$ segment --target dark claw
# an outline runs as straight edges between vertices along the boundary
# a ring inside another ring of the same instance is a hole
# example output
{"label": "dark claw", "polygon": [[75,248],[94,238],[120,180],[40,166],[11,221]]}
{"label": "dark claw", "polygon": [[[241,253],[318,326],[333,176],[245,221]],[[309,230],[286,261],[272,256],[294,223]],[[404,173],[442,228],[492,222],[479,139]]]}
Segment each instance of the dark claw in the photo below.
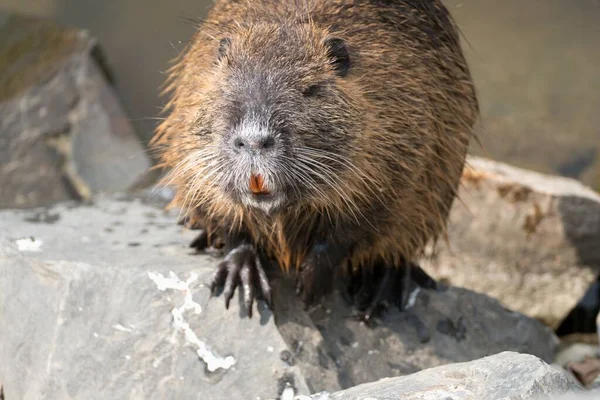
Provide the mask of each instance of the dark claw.
{"label": "dark claw", "polygon": [[225,306],[228,310],[230,302],[234,295],[236,287],[240,286],[243,293],[244,302],[250,319],[252,316],[252,307],[255,299],[264,299],[271,308],[271,289],[265,272],[260,261],[259,256],[254,248],[246,244],[242,244],[229,252],[225,258],[218,266],[211,281],[211,294],[215,294],[217,288],[224,287],[223,294],[225,301]]}
{"label": "dark claw", "polygon": [[226,262],[223,262],[218,265],[213,274],[210,287],[211,292],[211,296],[215,295],[218,288],[223,286],[227,277],[228,271]]}
{"label": "dark claw", "polygon": [[296,295],[299,296],[302,294],[303,289],[303,285],[302,280],[300,275],[299,275],[296,280]]}
{"label": "dark claw", "polygon": [[411,280],[421,287],[427,289],[437,290],[438,286],[437,282],[430,276],[418,265],[413,263],[409,263],[410,267],[411,275]]}
{"label": "dark claw", "polygon": [[255,258],[256,266],[255,270],[256,270],[255,278],[258,282],[258,286],[262,295],[268,306],[270,308],[272,307],[271,296],[271,289],[266,275],[263,268],[259,257]]}
{"label": "dark claw", "polygon": [[309,290],[305,289],[304,279],[306,279],[309,274],[305,273],[303,275],[302,270],[298,276],[297,275],[296,282],[296,295],[300,297],[303,303],[303,308],[305,311],[308,310],[313,303],[312,297]]}
{"label": "dark claw", "polygon": [[225,301],[225,306],[228,310],[230,302],[233,297],[236,288],[240,282],[240,278],[241,264],[233,262],[223,261],[228,263],[228,272],[224,287],[223,294]]}
{"label": "dark claw", "polygon": [[252,316],[252,308],[254,296],[254,286],[253,284],[254,280],[252,275],[253,269],[247,261],[242,268],[240,272],[240,280],[243,292],[244,301],[250,319]]}
{"label": "dark claw", "polygon": [[354,298],[354,300],[356,307],[363,310],[369,306],[375,281],[376,280],[374,275],[375,269],[373,268],[361,268],[360,270],[361,280],[360,278],[361,284],[359,289]]}
{"label": "dark claw", "polygon": [[375,293],[364,315],[365,320],[370,320],[374,317],[379,313],[381,307],[381,303],[391,296],[394,293],[392,293],[398,272],[395,268],[384,268],[384,274],[382,279],[377,286]]}

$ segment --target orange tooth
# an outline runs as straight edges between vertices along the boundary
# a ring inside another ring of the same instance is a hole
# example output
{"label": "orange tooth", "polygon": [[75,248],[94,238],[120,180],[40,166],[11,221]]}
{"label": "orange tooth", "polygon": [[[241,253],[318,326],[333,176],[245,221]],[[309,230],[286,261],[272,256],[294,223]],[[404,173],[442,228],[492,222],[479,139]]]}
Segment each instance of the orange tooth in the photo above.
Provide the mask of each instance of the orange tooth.
{"label": "orange tooth", "polygon": [[264,183],[264,179],[261,174],[256,175],[252,174],[250,177],[250,189],[252,193],[257,194],[267,194],[269,193],[267,189],[265,188]]}

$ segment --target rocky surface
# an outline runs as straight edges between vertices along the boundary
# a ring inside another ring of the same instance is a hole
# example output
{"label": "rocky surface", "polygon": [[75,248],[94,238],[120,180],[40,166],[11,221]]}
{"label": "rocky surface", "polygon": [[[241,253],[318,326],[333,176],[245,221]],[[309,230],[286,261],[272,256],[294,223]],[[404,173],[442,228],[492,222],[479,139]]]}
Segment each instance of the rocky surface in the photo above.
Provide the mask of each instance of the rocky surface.
{"label": "rocky surface", "polygon": [[47,205],[70,199],[87,199],[95,192],[124,190],[134,184],[151,164],[136,136],[110,84],[99,47],[94,39],[85,32],[57,26],[47,21],[0,13],[0,188],[0,208],[22,208]]}
{"label": "rocky surface", "polygon": [[449,247],[441,243],[438,254],[429,261],[423,261],[422,265],[429,273],[454,285],[485,293],[497,299],[508,308],[541,320],[556,329],[581,298],[600,272],[600,195],[574,180],[531,172],[481,158],[472,157],[469,161],[471,167],[465,172],[459,195],[461,200],[456,201],[450,215],[449,230]]}
{"label": "rocky surface", "polygon": [[387,377],[403,375],[447,363],[467,361],[508,350],[533,354],[551,363],[557,341],[551,330],[534,320],[502,308],[496,300],[463,289],[449,288],[437,291],[412,291],[410,308],[404,312],[390,311],[372,328],[348,318],[350,311],[335,294],[322,306],[306,313],[292,291],[293,282],[271,271],[275,292],[274,315],[259,302],[253,319],[248,319],[235,301],[227,312],[220,297],[211,299],[206,284],[219,259],[209,255],[194,254],[187,246],[196,233],[177,227],[175,214],[163,212],[159,201],[99,196],[89,205],[66,203],[45,209],[1,211],[0,220],[0,361],[0,377],[7,399],[184,398],[215,399],[274,398],[283,392],[308,395],[325,389],[331,392]]}
{"label": "rocky surface", "polygon": [[[294,282],[277,279],[275,285],[275,318],[281,332],[298,362],[310,368],[304,370],[310,388],[316,391],[332,387],[346,388],[383,377],[403,375],[448,363],[472,360],[509,349],[534,354],[549,362],[553,360],[554,349],[557,343],[550,330],[521,315],[502,308],[496,300],[461,288],[446,288],[436,292],[413,288],[411,306],[403,313],[394,311],[386,313],[374,327],[367,327],[349,317],[352,311],[343,301],[341,296],[333,296],[320,307],[307,314],[302,312],[301,306],[292,295]],[[301,351],[296,350],[299,346],[301,342]]]}
{"label": "rocky surface", "polygon": [[[3,322],[0,326],[0,359],[15,361],[0,364],[0,377],[8,399],[125,398],[164,399],[173,396],[177,398],[222,399],[225,392],[229,398],[243,398],[251,391],[255,396],[274,397],[277,393],[279,375],[295,373],[298,367],[288,367],[278,355],[287,348],[278,332],[268,311],[261,311],[262,317],[249,320],[234,313],[224,313],[221,302],[208,302],[208,291],[200,286],[209,278],[212,263],[207,257],[191,255],[185,245],[192,237],[178,231],[171,218],[166,218],[160,210],[134,202],[113,202],[99,200],[94,206],[56,207],[42,216],[38,213],[3,212],[0,254],[0,304]],[[297,371],[297,388],[306,389]]]}
{"label": "rocky surface", "polygon": [[560,398],[581,399],[592,398],[600,393],[585,393],[562,373],[534,356],[507,352],[465,363],[457,363],[430,369],[402,377],[383,379],[379,381],[361,385],[329,395],[324,392],[311,397],[315,400],[333,400],[337,399],[350,400],[393,400],[397,399],[410,400],[450,399],[471,400],[495,400],[556,399]]}

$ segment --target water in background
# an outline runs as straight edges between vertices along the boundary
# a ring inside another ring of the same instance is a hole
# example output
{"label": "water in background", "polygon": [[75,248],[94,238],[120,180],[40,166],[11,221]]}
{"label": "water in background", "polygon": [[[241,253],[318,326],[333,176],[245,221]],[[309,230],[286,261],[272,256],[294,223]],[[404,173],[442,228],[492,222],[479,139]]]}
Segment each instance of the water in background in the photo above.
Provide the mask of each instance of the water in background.
{"label": "water in background", "polygon": [[[483,115],[483,128],[480,134],[486,153],[474,145],[473,152],[543,172],[556,173],[579,179],[600,190],[600,0],[445,0],[466,38],[465,49],[479,92]],[[147,139],[151,136],[161,102],[158,96],[158,87],[164,79],[162,72],[193,31],[193,27],[183,22],[183,18],[203,17],[212,2],[205,0],[0,0],[0,9],[13,10],[50,17],[58,21],[88,29],[100,39],[116,78],[117,90],[141,137]]]}

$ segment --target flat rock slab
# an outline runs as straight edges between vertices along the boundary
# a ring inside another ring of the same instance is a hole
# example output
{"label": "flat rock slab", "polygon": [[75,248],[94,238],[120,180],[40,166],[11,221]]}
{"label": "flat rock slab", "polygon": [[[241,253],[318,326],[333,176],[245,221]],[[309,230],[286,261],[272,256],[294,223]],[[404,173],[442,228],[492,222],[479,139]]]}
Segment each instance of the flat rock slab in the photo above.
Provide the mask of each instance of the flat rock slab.
{"label": "flat rock slab", "polygon": [[561,372],[534,356],[509,352],[505,352],[474,361],[447,365],[423,371],[403,377],[383,379],[379,381],[361,385],[329,395],[325,393],[313,396],[315,400],[334,400],[338,399],[349,400],[451,400],[532,400],[551,399],[566,395],[571,399],[584,399],[588,398],[584,392]]}
{"label": "flat rock slab", "polygon": [[87,32],[58,26],[47,20],[0,13],[0,188],[0,208],[22,208],[44,206],[71,199],[86,199],[96,192],[125,190],[139,181],[150,166],[150,162],[110,84],[98,44]]}
{"label": "flat rock slab", "polygon": [[431,260],[423,260],[422,265],[426,271],[452,285],[463,287],[497,298],[508,308],[541,320],[556,329],[581,299],[600,272],[600,195],[575,180],[536,173],[489,160],[471,157],[469,161],[470,167],[465,171],[459,193],[461,199],[454,202],[449,221],[449,247],[441,242],[438,251]]}
{"label": "flat rock slab", "polygon": [[536,321],[502,308],[496,300],[463,289],[449,288],[436,292],[421,290],[412,292],[410,308],[406,312],[390,311],[372,328],[348,318],[350,311],[336,294],[311,312],[304,312],[293,291],[293,280],[271,271],[275,294],[274,315],[260,301],[251,320],[235,301],[227,312],[221,297],[211,299],[206,285],[219,259],[210,255],[194,254],[187,245],[196,235],[176,225],[176,214],[163,212],[160,203],[127,197],[99,196],[89,205],[66,203],[49,208],[30,210],[8,210],[0,212],[0,356],[0,377],[7,399],[184,398],[213,399],[274,399],[284,390],[306,395],[323,390],[334,391],[386,377],[404,375],[430,367],[458,361],[466,361],[507,350],[530,353],[550,362],[558,341],[550,329]]}
{"label": "flat rock slab", "polygon": [[278,355],[287,348],[274,323],[270,312],[263,310],[261,317],[249,320],[234,313],[224,313],[220,302],[208,302],[208,290],[200,286],[209,278],[213,263],[205,256],[192,255],[185,244],[191,239],[190,232],[180,232],[172,221],[159,210],[136,202],[100,201],[91,207],[55,208],[43,220],[36,214],[3,212],[0,254],[0,314],[3,320],[0,326],[0,375],[7,399],[126,399],[199,398],[204,399],[245,398],[248,393],[265,398],[277,396],[280,374],[296,375],[299,389],[305,388],[296,367],[288,367]]}

